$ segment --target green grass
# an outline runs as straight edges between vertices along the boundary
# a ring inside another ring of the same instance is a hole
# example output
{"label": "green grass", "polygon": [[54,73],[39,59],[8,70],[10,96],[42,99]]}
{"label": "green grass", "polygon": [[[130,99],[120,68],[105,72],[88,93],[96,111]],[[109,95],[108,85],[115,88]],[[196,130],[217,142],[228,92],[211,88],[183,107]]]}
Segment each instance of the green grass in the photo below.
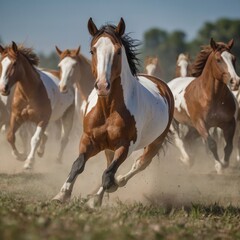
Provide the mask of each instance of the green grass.
{"label": "green grass", "polygon": [[12,175],[0,174],[0,239],[4,239],[8,240],[15,239],[21,240],[22,239],[36,240],[41,239],[68,239],[95,240],[107,239],[112,240],[133,239],[240,239],[240,208],[231,205],[223,207],[216,203],[208,205],[196,203],[186,206],[177,206],[166,207],[155,205],[145,205],[139,202],[131,203],[126,203],[119,201],[112,205],[106,206],[92,210],[86,207],[84,199],[73,198],[69,203],[63,204],[49,201],[50,198],[48,194],[44,195],[35,188],[36,184],[40,184],[43,179],[43,175],[22,174]]}

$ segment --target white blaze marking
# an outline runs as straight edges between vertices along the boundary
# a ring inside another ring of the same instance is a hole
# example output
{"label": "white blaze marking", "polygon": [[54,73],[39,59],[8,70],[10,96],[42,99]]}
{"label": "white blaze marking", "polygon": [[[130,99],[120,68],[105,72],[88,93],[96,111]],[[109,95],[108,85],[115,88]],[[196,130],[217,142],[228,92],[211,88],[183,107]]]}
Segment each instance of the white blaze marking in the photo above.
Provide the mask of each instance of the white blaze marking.
{"label": "white blaze marking", "polygon": [[146,66],[147,74],[149,75],[153,75],[154,72],[156,68],[156,65],[152,64],[150,64]]}
{"label": "white blaze marking", "polygon": [[234,67],[232,63],[232,56],[229,52],[225,51],[221,54],[221,55],[226,64],[228,68],[228,71],[231,77],[232,78],[237,79],[235,78],[239,78],[236,73]]}
{"label": "white blaze marking", "polygon": [[2,72],[0,80],[0,85],[1,85],[5,86],[8,82],[8,80],[6,76],[7,71],[11,63],[11,60],[7,57],[5,57],[1,63],[2,65]]}
{"label": "white blaze marking", "polygon": [[57,65],[61,68],[62,72],[61,80],[59,84],[60,85],[64,86],[68,84],[68,79],[70,79],[73,75],[74,66],[75,66],[77,62],[76,60],[71,58],[72,57],[67,57],[65,58]]}
{"label": "white blaze marking", "polygon": [[187,70],[188,62],[187,61],[182,59],[182,60],[179,61],[178,66],[180,67],[180,71],[181,77],[186,77],[187,75]]}
{"label": "white blaze marking", "polygon": [[107,37],[101,37],[96,43],[94,46],[96,48],[97,52],[97,80],[106,79],[106,81],[110,81],[111,72],[112,64],[114,53],[114,48],[113,44],[109,38]]}

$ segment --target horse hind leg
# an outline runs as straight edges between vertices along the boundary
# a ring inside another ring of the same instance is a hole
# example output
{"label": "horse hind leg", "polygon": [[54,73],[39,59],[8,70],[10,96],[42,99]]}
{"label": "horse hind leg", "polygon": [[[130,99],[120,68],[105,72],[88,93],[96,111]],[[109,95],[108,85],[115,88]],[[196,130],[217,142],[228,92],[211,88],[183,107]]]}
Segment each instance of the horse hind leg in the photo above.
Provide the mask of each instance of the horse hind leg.
{"label": "horse hind leg", "polygon": [[153,158],[153,157],[157,155],[162,145],[164,138],[165,137],[160,137],[160,138],[156,140],[145,148],[143,154],[137,159],[135,161],[130,171],[124,175],[119,175],[115,180],[115,181],[119,187],[121,187],[125,186],[130,179],[139,172],[144,170],[151,162]]}
{"label": "horse hind leg", "polygon": [[174,141],[174,142],[176,146],[179,150],[181,154],[181,157],[179,159],[183,164],[189,167],[191,167],[193,164],[193,162],[192,162],[188,153],[185,148],[183,140],[181,139],[177,130],[171,125],[170,129],[171,129]]}
{"label": "horse hind leg", "polygon": [[58,163],[62,163],[62,159],[63,153],[69,140],[69,135],[71,131],[73,123],[74,111],[74,105],[71,105],[66,111],[63,116],[62,119],[62,125],[63,133],[61,139],[60,149],[57,157],[57,161]]}

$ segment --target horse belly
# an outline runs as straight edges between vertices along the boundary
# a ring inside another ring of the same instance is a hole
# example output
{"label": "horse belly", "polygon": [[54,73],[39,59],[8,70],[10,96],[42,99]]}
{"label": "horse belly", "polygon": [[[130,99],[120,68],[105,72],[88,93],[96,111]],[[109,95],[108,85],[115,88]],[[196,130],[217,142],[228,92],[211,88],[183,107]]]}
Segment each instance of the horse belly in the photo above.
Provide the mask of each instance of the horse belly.
{"label": "horse belly", "polygon": [[136,142],[130,145],[130,149],[129,153],[133,151],[139,150],[149,145],[150,144],[160,136],[165,130],[168,124],[169,120],[169,112],[168,105],[164,102],[161,107],[160,109],[155,108],[155,112],[152,107],[152,111],[147,112],[143,115],[141,115],[146,117],[135,118],[136,120],[137,134],[137,138]]}
{"label": "horse belly", "polygon": [[58,99],[55,103],[54,107],[52,108],[52,112],[51,116],[50,121],[54,121],[60,119],[63,115],[66,110],[74,103],[74,93],[69,91],[65,94],[60,93],[57,95],[59,95],[57,99]]}

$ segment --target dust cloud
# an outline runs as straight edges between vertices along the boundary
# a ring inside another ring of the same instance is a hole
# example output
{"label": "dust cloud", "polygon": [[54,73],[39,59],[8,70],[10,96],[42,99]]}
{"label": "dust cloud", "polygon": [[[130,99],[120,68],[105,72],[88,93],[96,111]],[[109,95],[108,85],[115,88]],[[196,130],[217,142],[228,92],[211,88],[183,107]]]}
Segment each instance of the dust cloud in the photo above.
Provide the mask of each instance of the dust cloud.
{"label": "dust cloud", "polygon": [[[159,157],[155,157],[149,167],[132,178],[125,187],[119,188],[117,192],[109,194],[109,197],[104,197],[104,204],[112,204],[118,199],[125,202],[129,202],[140,201],[144,203],[149,203],[162,205],[166,205],[170,204],[175,205],[189,204],[193,202],[198,203],[209,204],[216,203],[224,205],[230,204],[235,205],[239,205],[240,195],[240,188],[239,184],[240,176],[240,169],[233,152],[230,162],[230,167],[221,175],[217,175],[214,170],[214,161],[212,156],[206,150],[201,141],[197,141],[196,148],[194,151],[194,165],[190,169],[183,165],[179,160],[180,153],[172,143],[168,145],[165,153],[160,153]],[[20,173],[32,175],[41,176],[34,181],[30,177],[29,182],[25,182],[18,190],[23,190],[24,194],[27,190],[29,195],[33,194],[41,200],[49,200],[57,194],[69,173],[72,164],[78,155],[78,149],[80,134],[73,129],[70,140],[64,153],[62,164],[56,163],[56,158],[60,145],[60,141],[54,132],[50,132],[46,147],[44,156],[40,158],[36,155],[34,169],[31,173],[27,172],[23,173],[23,162],[18,161],[12,156],[10,144],[6,140],[5,133],[0,133],[0,174],[4,174],[15,175]],[[90,193],[92,193],[101,182],[102,174],[106,166],[106,162],[103,152],[88,160],[84,172],[78,178],[75,184],[72,197],[81,197],[85,198]],[[116,175],[125,173],[130,170],[131,166],[136,158],[140,155],[142,151],[138,151],[128,158],[120,167]],[[17,145],[20,150],[22,146],[17,136]],[[8,185],[9,191],[18,187]]]}

